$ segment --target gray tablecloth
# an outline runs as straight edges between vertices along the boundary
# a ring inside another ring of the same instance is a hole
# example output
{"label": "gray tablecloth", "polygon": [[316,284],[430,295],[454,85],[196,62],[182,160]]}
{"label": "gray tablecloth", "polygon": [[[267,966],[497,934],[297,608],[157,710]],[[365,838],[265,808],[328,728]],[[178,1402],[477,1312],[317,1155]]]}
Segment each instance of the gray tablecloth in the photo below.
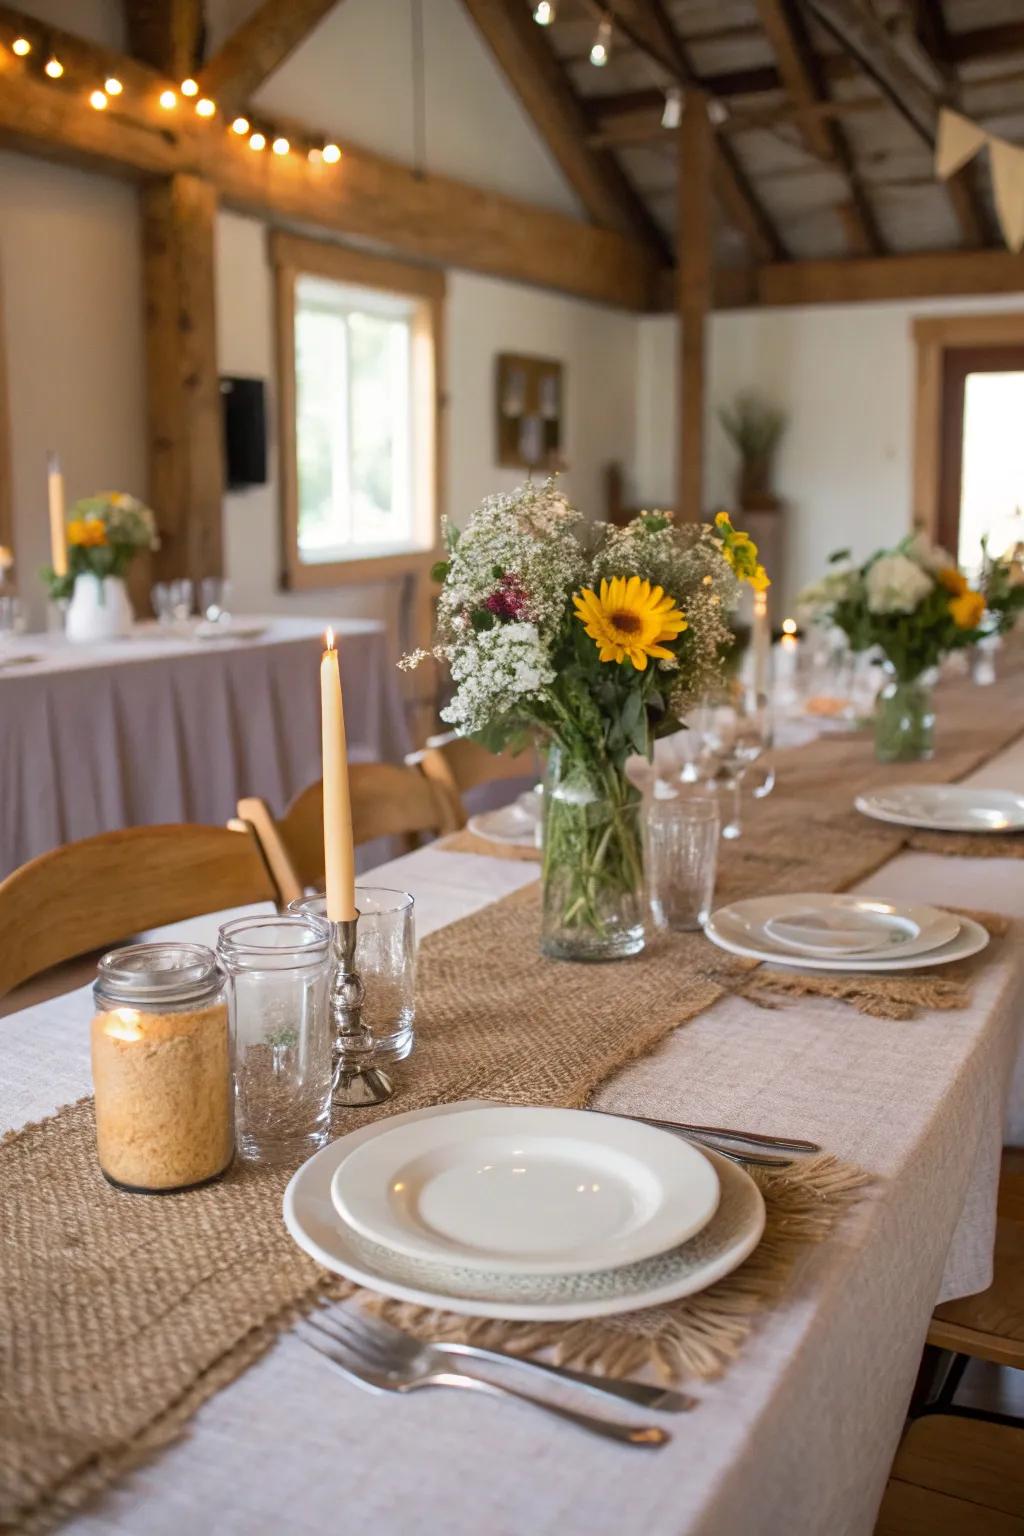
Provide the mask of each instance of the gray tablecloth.
{"label": "gray tablecloth", "polygon": [[[205,643],[162,636],[154,627],[143,627],[129,639],[95,646],[73,646],[58,638],[31,635],[18,642],[18,651],[39,657],[35,662],[0,668],[0,876],[58,844],[125,826],[184,821],[224,823],[241,795],[262,795],[276,813],[320,772],[319,657],[326,620],[273,618],[258,638]],[[400,761],[408,746],[397,678],[383,624],[355,620],[333,622],[341,652],[349,746],[353,759]]]}

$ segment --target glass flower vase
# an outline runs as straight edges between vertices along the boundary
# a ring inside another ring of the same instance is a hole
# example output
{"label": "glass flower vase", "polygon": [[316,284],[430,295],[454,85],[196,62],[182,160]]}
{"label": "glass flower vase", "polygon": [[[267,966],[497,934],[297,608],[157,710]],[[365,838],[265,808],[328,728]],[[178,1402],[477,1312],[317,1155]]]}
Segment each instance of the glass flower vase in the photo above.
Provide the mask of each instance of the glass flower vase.
{"label": "glass flower vase", "polygon": [[921,761],[933,757],[935,716],[932,698],[933,673],[923,673],[911,679],[900,678],[890,664],[886,662],[886,678],[876,698],[874,722],[875,756],[882,763]]}
{"label": "glass flower vase", "polygon": [[612,764],[576,754],[557,742],[549,749],[543,796],[543,884],[542,953],[554,958],[585,961],[602,961],[628,957],[643,950],[645,912],[640,794]]}

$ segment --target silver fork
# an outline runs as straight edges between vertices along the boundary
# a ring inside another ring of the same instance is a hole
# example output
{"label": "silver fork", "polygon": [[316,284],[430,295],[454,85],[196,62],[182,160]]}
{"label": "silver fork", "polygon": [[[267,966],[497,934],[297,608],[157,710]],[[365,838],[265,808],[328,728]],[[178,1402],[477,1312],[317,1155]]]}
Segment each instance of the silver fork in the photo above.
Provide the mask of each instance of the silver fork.
{"label": "silver fork", "polygon": [[570,1383],[590,1391],[652,1409],[676,1413],[685,1412],[696,1406],[696,1398],[654,1384],[626,1379],[614,1379],[470,1344],[448,1341],[421,1341],[385,1322],[361,1312],[337,1312],[329,1301],[308,1320],[336,1338],[339,1328],[344,1335],[359,1330],[368,1344],[375,1344],[383,1351],[411,1359],[425,1359],[439,1367],[444,1367],[444,1356],[471,1357],[514,1366],[548,1378]]}
{"label": "silver fork", "polygon": [[299,1338],[330,1360],[344,1375],[357,1384],[376,1390],[405,1394],[432,1386],[466,1390],[527,1403],[589,1432],[618,1443],[652,1449],[663,1447],[671,1438],[666,1431],[654,1425],[632,1425],[591,1416],[502,1385],[439,1367],[429,1352],[410,1340],[412,1351],[383,1348],[363,1334],[355,1321],[330,1333],[313,1318],[298,1325]]}

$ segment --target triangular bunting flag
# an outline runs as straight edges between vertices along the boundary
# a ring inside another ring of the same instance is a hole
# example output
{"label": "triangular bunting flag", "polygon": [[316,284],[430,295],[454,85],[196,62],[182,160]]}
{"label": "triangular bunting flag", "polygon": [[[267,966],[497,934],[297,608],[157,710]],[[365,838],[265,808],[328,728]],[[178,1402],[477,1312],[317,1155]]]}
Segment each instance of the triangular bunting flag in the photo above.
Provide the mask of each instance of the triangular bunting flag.
{"label": "triangular bunting flag", "polygon": [[988,135],[967,118],[947,108],[943,108],[940,113],[935,155],[935,172],[939,178],[945,180],[967,163],[986,143]]}
{"label": "triangular bunting flag", "polygon": [[989,136],[990,162],[996,208],[1007,247],[1017,254],[1024,246],[1024,150],[1000,138]]}

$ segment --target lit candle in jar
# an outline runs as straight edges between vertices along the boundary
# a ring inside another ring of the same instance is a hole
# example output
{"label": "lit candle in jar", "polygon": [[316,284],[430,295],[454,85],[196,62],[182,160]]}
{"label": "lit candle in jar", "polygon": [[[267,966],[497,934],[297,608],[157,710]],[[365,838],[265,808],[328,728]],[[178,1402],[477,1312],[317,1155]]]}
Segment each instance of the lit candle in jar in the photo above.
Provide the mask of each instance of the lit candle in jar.
{"label": "lit candle in jar", "polygon": [[775,677],[778,684],[791,685],[795,680],[797,669],[799,644],[798,627],[795,619],[787,618],[782,623],[782,634],[775,651]]}
{"label": "lit candle in jar", "polygon": [[321,684],[324,840],[326,897],[326,916],[331,923],[356,919],[354,854],[346,739],[338,653],[334,643],[333,630],[327,630],[321,664],[320,680]]}

